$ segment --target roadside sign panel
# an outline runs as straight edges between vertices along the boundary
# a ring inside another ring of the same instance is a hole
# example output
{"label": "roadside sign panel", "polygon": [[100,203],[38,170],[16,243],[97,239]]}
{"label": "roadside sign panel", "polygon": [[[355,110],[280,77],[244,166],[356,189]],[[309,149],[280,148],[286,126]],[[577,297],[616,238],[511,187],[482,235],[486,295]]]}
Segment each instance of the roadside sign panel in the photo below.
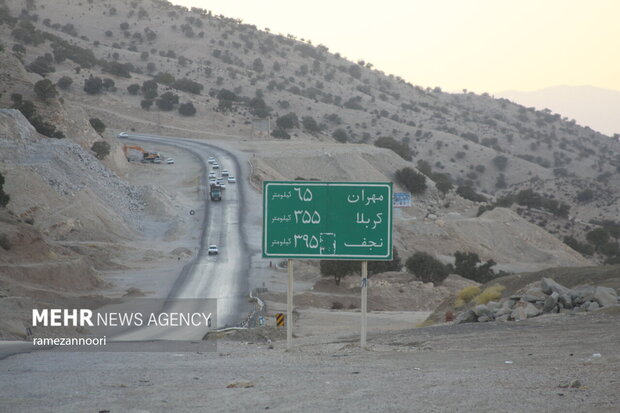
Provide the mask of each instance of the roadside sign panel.
{"label": "roadside sign panel", "polygon": [[411,193],[394,193],[393,198],[393,207],[395,208],[412,207]]}
{"label": "roadside sign panel", "polygon": [[343,182],[268,181],[263,182],[263,257],[276,258],[367,260],[392,260],[392,183],[377,182],[371,183]]}

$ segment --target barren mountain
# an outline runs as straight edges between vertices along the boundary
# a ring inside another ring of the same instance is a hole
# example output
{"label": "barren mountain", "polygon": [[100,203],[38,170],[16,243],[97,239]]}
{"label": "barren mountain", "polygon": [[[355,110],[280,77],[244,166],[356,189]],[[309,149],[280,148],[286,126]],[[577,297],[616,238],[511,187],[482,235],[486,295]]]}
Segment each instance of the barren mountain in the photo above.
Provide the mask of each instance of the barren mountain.
{"label": "barren mountain", "polygon": [[[431,89],[413,85],[394,75],[387,75],[365,62],[349,62],[323,45],[315,46],[292,35],[275,34],[201,9],[187,9],[159,0],[123,1],[113,0],[104,2],[68,0],[62,2],[2,0],[0,14],[4,58],[2,106],[24,110],[23,101],[34,102],[35,114],[31,118],[40,134],[55,137],[60,133],[88,150],[94,141],[102,138],[112,144],[112,155],[104,162],[121,177],[124,172],[123,157],[111,131],[129,130],[198,138],[223,137],[253,155],[254,183],[264,178],[305,179],[393,180],[397,169],[416,166],[429,177],[426,193],[414,196],[414,207],[396,216],[397,245],[406,252],[421,249],[446,258],[460,248],[474,250],[486,258],[534,269],[550,265],[583,265],[588,261],[535,227],[521,224],[516,212],[562,237],[570,234],[583,241],[585,232],[597,226],[586,221],[617,218],[619,161],[619,142],[549,111],[539,111],[485,95],[443,93],[439,88]],[[512,207],[514,212],[499,209],[476,218],[480,200],[474,190],[492,198],[531,188],[546,202]],[[50,79],[59,95],[50,97],[33,92],[33,85],[44,79]],[[88,118],[99,118],[111,129],[100,138],[88,125]],[[525,254],[531,239],[545,239],[535,247],[548,251],[540,254]],[[444,196],[432,182],[449,180],[455,187]],[[576,197],[590,187],[597,190],[592,199],[577,204]],[[519,231],[504,231],[506,221]]]}
{"label": "barren mountain", "polygon": [[556,86],[533,91],[506,91],[496,94],[500,97],[506,98],[526,106],[532,106],[538,109],[548,108],[567,117],[575,119],[580,123],[589,126],[593,129],[609,135],[620,135],[620,121],[617,116],[617,108],[620,104],[620,91],[606,89],[586,85],[582,86]]}

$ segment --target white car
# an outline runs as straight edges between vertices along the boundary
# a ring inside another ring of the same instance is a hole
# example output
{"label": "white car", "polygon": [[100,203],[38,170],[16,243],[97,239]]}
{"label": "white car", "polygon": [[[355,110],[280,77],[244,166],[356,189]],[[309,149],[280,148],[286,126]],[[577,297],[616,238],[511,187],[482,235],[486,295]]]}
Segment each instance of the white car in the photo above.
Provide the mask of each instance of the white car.
{"label": "white car", "polygon": [[210,164],[214,164],[216,161],[214,157],[209,157],[208,159],[208,163]]}
{"label": "white car", "polygon": [[118,134],[118,138],[128,138],[129,136],[130,135],[126,132],[122,132]]}
{"label": "white car", "polygon": [[233,176],[228,176],[227,180],[229,184],[230,183],[236,183],[236,178]]}
{"label": "white car", "polygon": [[209,179],[209,183],[212,184],[216,183],[217,179],[214,177],[210,177]]}
{"label": "white car", "polygon": [[219,164],[215,163],[212,165],[213,170],[214,169],[220,169],[220,168]]}
{"label": "white car", "polygon": [[216,176],[215,172],[211,171],[210,173],[209,171],[209,178],[215,178]]}
{"label": "white car", "polygon": [[216,245],[212,244],[213,245],[209,245],[208,250],[208,255],[217,255],[218,253],[218,247]]}
{"label": "white car", "polygon": [[222,169],[222,173],[221,171],[222,176],[229,176],[229,171],[226,169]]}
{"label": "white car", "polygon": [[167,164],[174,164],[175,162],[173,158],[168,158],[166,161]]}

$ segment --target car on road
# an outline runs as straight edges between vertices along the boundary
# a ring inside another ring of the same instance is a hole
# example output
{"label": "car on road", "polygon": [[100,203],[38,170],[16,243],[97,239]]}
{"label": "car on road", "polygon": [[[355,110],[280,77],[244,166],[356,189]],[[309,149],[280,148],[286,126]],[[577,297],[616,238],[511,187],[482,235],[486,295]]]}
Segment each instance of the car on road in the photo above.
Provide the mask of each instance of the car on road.
{"label": "car on road", "polygon": [[209,183],[212,184],[216,184],[217,179],[214,177],[210,177],[209,179]]}
{"label": "car on road", "polygon": [[230,183],[236,183],[236,178],[233,176],[228,176],[227,180],[229,184]]}
{"label": "car on road", "polygon": [[213,170],[214,169],[220,169],[220,168],[219,164],[215,163],[212,165]]}
{"label": "car on road", "polygon": [[209,178],[214,178],[216,177],[216,173],[212,171],[210,172],[209,173]]}
{"label": "car on road", "polygon": [[208,250],[208,255],[217,255],[219,251],[217,245],[211,244],[213,245],[209,245]]}
{"label": "car on road", "polygon": [[176,161],[172,158],[168,158],[166,161],[167,164],[174,164],[175,162]]}
{"label": "car on road", "polygon": [[228,169],[222,169],[222,173],[221,171],[222,176],[229,176],[229,172]]}
{"label": "car on road", "polygon": [[128,138],[129,136],[130,135],[126,132],[122,132],[118,134],[118,138]]}
{"label": "car on road", "polygon": [[208,163],[210,164],[214,164],[216,161],[217,160],[213,157],[209,157],[208,159]]}

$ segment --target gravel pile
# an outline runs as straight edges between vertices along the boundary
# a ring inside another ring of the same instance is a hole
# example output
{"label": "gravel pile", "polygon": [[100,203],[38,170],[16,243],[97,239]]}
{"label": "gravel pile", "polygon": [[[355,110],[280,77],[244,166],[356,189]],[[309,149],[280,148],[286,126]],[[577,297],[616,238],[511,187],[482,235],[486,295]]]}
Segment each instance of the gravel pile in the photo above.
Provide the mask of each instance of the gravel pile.
{"label": "gravel pile", "polygon": [[0,159],[6,163],[29,167],[41,177],[43,181],[48,183],[53,190],[64,197],[71,197],[85,189],[91,190],[97,197],[93,202],[105,204],[134,226],[139,222],[139,212],[145,208],[144,196],[145,188],[129,185],[101,163],[97,158],[77,144],[67,139],[41,139],[20,112],[13,110],[1,110],[0,115],[0,126],[4,129],[9,129],[6,134],[0,134]]}
{"label": "gravel pile", "polygon": [[569,289],[549,278],[544,278],[540,281],[529,286],[522,294],[518,294],[502,300],[498,302],[492,301],[486,304],[481,304],[458,314],[455,320],[455,324],[474,322],[503,321],[516,321],[523,320],[548,313],[575,313],[595,310],[604,307],[620,304],[620,299],[613,288],[591,286],[587,285]]}

